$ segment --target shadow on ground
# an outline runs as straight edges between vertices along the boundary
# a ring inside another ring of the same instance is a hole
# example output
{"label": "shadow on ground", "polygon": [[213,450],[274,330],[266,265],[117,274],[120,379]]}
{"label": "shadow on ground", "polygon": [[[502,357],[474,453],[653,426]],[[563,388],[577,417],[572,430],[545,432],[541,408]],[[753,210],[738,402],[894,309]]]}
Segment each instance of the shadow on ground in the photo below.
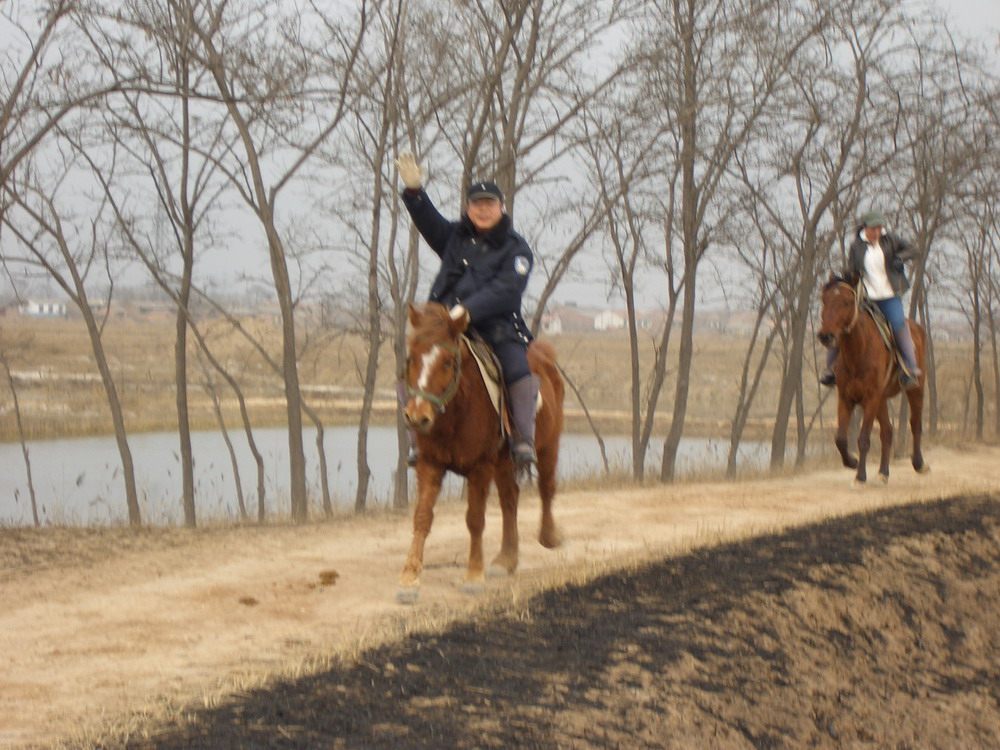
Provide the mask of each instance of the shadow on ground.
{"label": "shadow on ground", "polygon": [[122,743],[128,748],[661,748],[994,748],[1000,738],[1000,498],[973,496],[849,517],[702,551],[535,596],[518,611],[484,621],[462,623],[438,634],[412,636],[400,644],[366,652],[357,663],[241,696],[218,708],[189,714],[184,720]]}

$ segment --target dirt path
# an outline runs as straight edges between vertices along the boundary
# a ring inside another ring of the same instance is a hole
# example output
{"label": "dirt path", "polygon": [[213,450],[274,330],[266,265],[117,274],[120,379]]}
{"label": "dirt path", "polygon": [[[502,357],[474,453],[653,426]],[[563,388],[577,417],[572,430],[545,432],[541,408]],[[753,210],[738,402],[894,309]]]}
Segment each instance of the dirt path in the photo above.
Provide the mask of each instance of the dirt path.
{"label": "dirt path", "polygon": [[[458,618],[482,604],[459,593],[467,542],[462,506],[439,506],[427,550],[420,602],[415,608],[402,607],[394,602],[396,580],[409,540],[409,517],[391,515],[304,526],[192,531],[168,530],[137,535],[0,530],[0,717],[0,748],[46,745],[112,725],[125,726],[131,716],[189,702],[208,702],[252,684],[268,673],[304,670],[320,654],[354,652],[393,637],[404,629]],[[567,542],[556,552],[545,551],[534,541],[538,520],[538,499],[529,496],[521,505],[521,571],[513,580],[488,582],[490,590],[521,591],[554,579],[641,556],[660,555],[843,514],[953,495],[1000,491],[1000,448],[972,448],[965,450],[934,449],[926,454],[933,472],[920,476],[897,462],[889,487],[851,488],[849,471],[833,469],[766,481],[668,486],[634,490],[573,492],[557,496],[557,519]],[[493,502],[487,522],[487,555],[498,547],[499,512]],[[38,551],[45,539],[57,540],[58,548]],[[338,575],[330,586],[320,580],[331,571]]]}

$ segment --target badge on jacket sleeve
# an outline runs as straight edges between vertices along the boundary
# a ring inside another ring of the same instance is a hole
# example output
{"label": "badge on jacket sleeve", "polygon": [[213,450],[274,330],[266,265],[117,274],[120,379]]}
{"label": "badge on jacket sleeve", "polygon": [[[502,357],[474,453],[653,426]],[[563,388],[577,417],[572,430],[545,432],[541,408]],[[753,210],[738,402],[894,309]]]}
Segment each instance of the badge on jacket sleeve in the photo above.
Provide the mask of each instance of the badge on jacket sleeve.
{"label": "badge on jacket sleeve", "polygon": [[527,257],[523,256],[517,256],[514,261],[514,267],[516,272],[521,276],[527,275],[530,270],[530,263]]}

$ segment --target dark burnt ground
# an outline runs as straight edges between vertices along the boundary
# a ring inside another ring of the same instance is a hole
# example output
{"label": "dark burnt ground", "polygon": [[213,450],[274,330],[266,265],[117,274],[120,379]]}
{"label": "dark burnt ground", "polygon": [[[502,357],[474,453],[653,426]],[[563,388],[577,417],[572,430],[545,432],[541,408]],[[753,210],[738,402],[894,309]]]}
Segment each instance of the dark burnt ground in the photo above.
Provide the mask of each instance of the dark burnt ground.
{"label": "dark burnt ground", "polygon": [[972,496],[854,516],[700,551],[535,596],[517,611],[365,652],[359,662],[251,693],[121,744],[130,748],[598,748],[609,747],[732,748],[996,748],[1000,742],[1000,498]]}

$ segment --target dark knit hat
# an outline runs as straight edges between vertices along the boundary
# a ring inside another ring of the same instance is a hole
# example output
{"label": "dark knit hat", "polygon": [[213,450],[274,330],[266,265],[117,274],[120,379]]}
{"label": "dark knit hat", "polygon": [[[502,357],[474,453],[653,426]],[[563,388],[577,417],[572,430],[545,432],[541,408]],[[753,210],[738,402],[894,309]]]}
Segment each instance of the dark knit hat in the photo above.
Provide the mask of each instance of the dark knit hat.
{"label": "dark knit hat", "polygon": [[471,202],[478,199],[485,198],[494,198],[504,203],[504,196],[501,190],[495,183],[488,181],[480,181],[472,184],[469,189],[467,195],[467,200]]}

